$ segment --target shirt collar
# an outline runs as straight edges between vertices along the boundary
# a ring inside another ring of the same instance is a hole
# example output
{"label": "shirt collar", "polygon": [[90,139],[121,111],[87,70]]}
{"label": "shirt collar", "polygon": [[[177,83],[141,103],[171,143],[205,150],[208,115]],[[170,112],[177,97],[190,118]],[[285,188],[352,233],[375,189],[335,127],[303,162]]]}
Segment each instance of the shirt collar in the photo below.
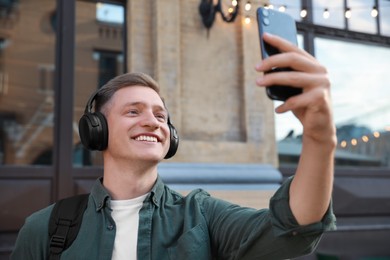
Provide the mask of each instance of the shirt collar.
{"label": "shirt collar", "polygon": [[109,193],[108,192],[104,187],[102,183],[103,181],[103,177],[99,177],[101,178],[98,178],[92,188],[91,193],[92,196],[94,200],[96,208],[96,211],[100,211],[103,207],[105,207],[107,202],[110,197]]}
{"label": "shirt collar", "polygon": [[[102,183],[103,181],[103,177],[99,177],[101,178],[97,179],[91,190],[91,194],[94,200],[96,208],[96,211],[100,211],[103,207],[105,207],[107,203],[111,198],[108,192],[104,187]],[[164,190],[164,184],[160,176],[158,175],[157,179],[154,185],[151,190],[150,194],[147,196],[146,200],[150,200],[152,202],[158,207]]]}
{"label": "shirt collar", "polygon": [[157,179],[154,185],[151,190],[150,194],[147,199],[148,199],[154,203],[156,207],[159,207],[162,195],[163,195],[164,188],[164,184],[160,176],[158,175]]}

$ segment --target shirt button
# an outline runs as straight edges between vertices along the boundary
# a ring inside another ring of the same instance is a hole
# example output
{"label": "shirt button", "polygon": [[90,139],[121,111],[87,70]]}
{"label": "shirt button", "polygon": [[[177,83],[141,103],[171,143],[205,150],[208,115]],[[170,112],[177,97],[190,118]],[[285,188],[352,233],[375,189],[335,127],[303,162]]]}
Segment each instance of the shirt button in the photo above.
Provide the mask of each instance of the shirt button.
{"label": "shirt button", "polygon": [[114,226],[111,224],[110,223],[107,227],[107,229],[111,231],[112,230],[114,229]]}
{"label": "shirt button", "polygon": [[294,236],[295,236],[299,233],[297,231],[293,231],[292,234]]}

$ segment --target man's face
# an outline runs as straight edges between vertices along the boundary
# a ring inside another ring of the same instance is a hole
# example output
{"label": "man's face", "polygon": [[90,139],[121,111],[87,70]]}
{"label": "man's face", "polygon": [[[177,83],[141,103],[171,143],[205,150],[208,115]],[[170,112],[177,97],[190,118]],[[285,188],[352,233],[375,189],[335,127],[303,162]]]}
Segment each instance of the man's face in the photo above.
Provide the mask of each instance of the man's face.
{"label": "man's face", "polygon": [[124,159],[129,162],[134,161],[146,161],[156,163],[163,159],[169,148],[169,129],[167,124],[168,114],[160,97],[153,89],[142,86],[132,86],[119,89],[113,96],[110,101],[106,104],[105,113],[107,120],[109,132],[109,138],[108,147],[105,154],[113,159]]}

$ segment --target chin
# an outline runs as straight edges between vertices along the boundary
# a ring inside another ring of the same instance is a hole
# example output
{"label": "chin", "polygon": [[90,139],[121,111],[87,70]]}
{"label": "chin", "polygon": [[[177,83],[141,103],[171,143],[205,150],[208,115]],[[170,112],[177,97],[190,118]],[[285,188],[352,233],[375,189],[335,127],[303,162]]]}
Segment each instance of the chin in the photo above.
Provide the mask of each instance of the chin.
{"label": "chin", "polygon": [[147,161],[155,162],[157,163],[163,160],[164,156],[160,154],[152,154],[148,153],[150,154],[140,155],[139,156],[140,160]]}

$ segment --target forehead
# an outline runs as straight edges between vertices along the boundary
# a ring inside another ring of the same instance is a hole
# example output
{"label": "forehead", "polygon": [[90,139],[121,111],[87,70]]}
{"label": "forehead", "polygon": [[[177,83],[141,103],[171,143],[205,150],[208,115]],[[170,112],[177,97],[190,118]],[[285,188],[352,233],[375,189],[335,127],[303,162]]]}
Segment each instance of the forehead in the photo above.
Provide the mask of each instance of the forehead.
{"label": "forehead", "polygon": [[135,102],[149,104],[155,106],[159,106],[164,107],[164,103],[163,103],[162,99],[156,91],[149,87],[141,86],[128,86],[130,87],[125,87],[120,89],[116,91],[112,98],[113,103],[115,104],[122,105]]}

